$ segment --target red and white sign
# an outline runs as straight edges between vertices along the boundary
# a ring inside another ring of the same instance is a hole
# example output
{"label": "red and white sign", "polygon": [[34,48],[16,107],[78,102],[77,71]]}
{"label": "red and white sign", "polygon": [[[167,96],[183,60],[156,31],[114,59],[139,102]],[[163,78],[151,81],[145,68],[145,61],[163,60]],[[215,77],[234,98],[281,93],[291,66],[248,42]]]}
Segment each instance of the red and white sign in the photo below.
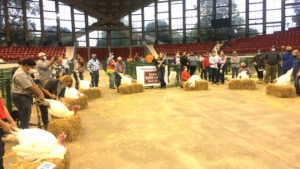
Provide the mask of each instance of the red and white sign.
{"label": "red and white sign", "polygon": [[[158,78],[157,70],[155,66],[138,66],[136,67],[137,79],[137,83],[141,83],[142,84],[145,86],[159,86],[160,84],[160,82]],[[165,81],[167,84],[168,80],[168,68],[166,65],[165,70]]]}

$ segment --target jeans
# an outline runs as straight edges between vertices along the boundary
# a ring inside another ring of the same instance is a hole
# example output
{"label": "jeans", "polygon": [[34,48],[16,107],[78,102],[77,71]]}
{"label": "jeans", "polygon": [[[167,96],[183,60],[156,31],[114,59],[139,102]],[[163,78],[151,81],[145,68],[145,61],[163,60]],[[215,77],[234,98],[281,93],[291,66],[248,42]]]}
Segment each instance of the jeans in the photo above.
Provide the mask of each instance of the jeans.
{"label": "jeans", "polygon": [[161,88],[165,88],[166,86],[166,84],[164,80],[165,73],[165,69],[160,69],[156,72],[158,73],[158,78],[161,84]]}
{"label": "jeans", "polygon": [[194,75],[194,74],[196,70],[196,66],[190,66],[190,74],[191,76]]}
{"label": "jeans", "polygon": [[99,79],[99,71],[95,71],[91,73],[90,72],[91,78],[91,83],[92,87],[98,87]]}
{"label": "jeans", "polygon": [[3,162],[3,157],[5,153],[5,144],[2,140],[3,135],[5,134],[3,130],[1,128],[0,130],[0,169],[4,169]]}
{"label": "jeans", "polygon": [[278,68],[276,63],[276,65],[272,65],[266,64],[266,72],[265,83],[269,83],[270,79],[271,76],[271,84],[276,78],[277,70]]}
{"label": "jeans", "polygon": [[300,76],[295,75],[294,78],[294,83],[296,90],[297,95],[300,96]]}
{"label": "jeans", "polygon": [[237,78],[239,72],[239,68],[237,67],[232,67],[232,79]]}
{"label": "jeans", "polygon": [[29,125],[31,113],[31,106],[32,100],[31,96],[15,94],[13,94],[12,99],[13,102],[16,107],[17,107],[20,119],[20,128],[24,129],[29,128]]}
{"label": "jeans", "polygon": [[[210,69],[208,66],[207,68],[203,69],[202,70],[204,77],[204,78],[206,81],[208,76],[206,75],[209,73]],[[201,78],[202,78],[202,77],[201,76]]]}
{"label": "jeans", "polygon": [[41,113],[41,115],[43,123],[45,129],[47,130],[48,122],[49,122],[48,119],[48,108],[47,110],[48,107],[41,105],[39,106]]}
{"label": "jeans", "polygon": [[116,72],[115,73],[115,79],[116,87],[118,88],[120,86],[122,77]]}
{"label": "jeans", "polygon": [[115,79],[115,73],[108,73],[109,77],[109,88],[113,88],[114,87]]}
{"label": "jeans", "polygon": [[65,68],[64,71],[64,75],[69,75],[69,68]]}
{"label": "jeans", "polygon": [[210,74],[209,74],[211,78],[211,82],[213,83],[216,83],[217,77],[217,72],[218,72],[217,68],[210,68]]}
{"label": "jeans", "polygon": [[[81,80],[84,80],[83,73],[81,72],[73,72],[73,74],[75,81],[75,88],[78,89],[79,88],[79,79]],[[79,77],[79,78],[78,80],[78,75]]]}
{"label": "jeans", "polygon": [[174,68],[177,74],[176,81],[177,79],[177,83],[179,83],[181,80],[181,69],[179,65],[176,65]]}

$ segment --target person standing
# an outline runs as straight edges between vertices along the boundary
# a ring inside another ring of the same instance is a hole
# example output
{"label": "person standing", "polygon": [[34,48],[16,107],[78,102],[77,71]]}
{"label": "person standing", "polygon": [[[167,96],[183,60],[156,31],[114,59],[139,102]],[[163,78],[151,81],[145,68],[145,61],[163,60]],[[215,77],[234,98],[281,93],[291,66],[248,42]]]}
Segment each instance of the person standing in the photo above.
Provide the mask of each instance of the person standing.
{"label": "person standing", "polygon": [[17,107],[21,123],[20,122],[20,126],[22,129],[29,128],[29,123],[31,114],[31,110],[32,94],[33,94],[37,95],[38,99],[42,101],[44,101],[44,95],[42,92],[34,82],[29,73],[29,72],[32,67],[33,69],[36,64],[34,60],[32,59],[27,58],[22,60],[22,67],[18,68],[16,72],[14,73],[12,81],[12,100],[15,106]]}
{"label": "person standing", "polygon": [[117,90],[119,86],[120,86],[122,77],[121,78],[120,74],[125,75],[126,68],[125,64],[122,60],[122,57],[119,56],[117,59],[116,68],[115,79],[116,77],[116,84]]}
{"label": "person standing", "polygon": [[57,79],[62,76],[63,76],[64,72],[64,68],[62,64],[62,58],[57,56],[55,60],[57,60],[54,63],[51,67],[51,73],[50,77],[53,79]]}
{"label": "person standing", "polygon": [[265,68],[264,63],[264,56],[262,55],[260,50],[258,50],[257,53],[256,57],[255,55],[254,57],[252,61],[252,62],[255,67],[259,81],[260,84],[264,83],[263,82],[263,76],[264,66]]}
{"label": "person standing", "polygon": [[65,55],[65,53],[63,53],[62,56],[62,65],[64,69],[64,75],[69,75],[69,67],[70,61],[69,60]]}
{"label": "person standing", "polygon": [[78,54],[77,55],[73,60],[74,64],[73,74],[75,81],[75,88],[78,89],[79,87],[79,82],[80,80],[84,80],[84,75],[83,77],[84,69],[84,61],[82,57]]}
{"label": "person standing", "polygon": [[39,59],[36,64],[37,66],[40,77],[41,84],[44,85],[50,78],[50,72],[51,74],[50,69],[51,71],[50,67],[54,64],[55,60],[55,57],[51,57],[50,63],[49,61],[48,63],[47,58],[45,53],[42,52],[38,54]]}
{"label": "person standing", "polygon": [[277,66],[280,61],[280,57],[279,53],[277,53],[275,48],[273,48],[272,47],[271,52],[267,53],[264,58],[266,65],[266,71],[265,84],[268,84],[270,81],[270,77],[271,79],[271,84],[276,78],[276,77],[278,66]]}
{"label": "person standing", "polygon": [[181,71],[180,64],[180,55],[179,51],[178,51],[172,61],[172,64],[176,66],[174,68],[175,70],[177,75],[176,76],[177,84],[179,84],[181,76],[180,78]]}
{"label": "person standing", "polygon": [[165,68],[167,64],[166,60],[161,52],[159,56],[156,60],[155,58],[155,65],[157,69],[158,77],[161,84],[161,88],[166,88],[166,84],[164,79],[165,73]]}
{"label": "person standing", "polygon": [[225,82],[225,76],[224,78],[225,74],[226,64],[227,59],[223,51],[220,52],[220,57],[218,61],[218,66],[217,77],[217,81],[216,79],[217,84],[219,84],[219,80],[221,80],[221,83],[224,84]]}
{"label": "person standing", "polygon": [[209,58],[209,54],[207,53],[205,53],[204,56],[202,64],[202,69],[204,73],[204,79],[207,80],[208,79],[207,76],[209,72],[210,68]]}
{"label": "person standing", "polygon": [[148,55],[147,55],[145,60],[147,63],[151,63],[152,62],[154,58],[153,57],[149,52]]}
{"label": "person standing", "polygon": [[282,74],[288,73],[286,72],[289,71],[293,66],[293,62],[294,56],[292,54],[292,48],[291,46],[287,46],[286,49],[286,53],[283,54],[281,58]]}
{"label": "person standing", "polygon": [[231,62],[232,78],[232,79],[237,78],[239,70],[239,64],[240,60],[238,56],[238,53],[235,51],[234,51],[231,58],[230,62]]}
{"label": "person standing", "polygon": [[294,57],[293,64],[293,75],[294,83],[296,90],[297,95],[300,96],[300,52],[298,50],[294,50],[292,53]]}
{"label": "person standing", "polygon": [[92,59],[89,60],[87,64],[87,68],[90,73],[91,77],[91,83],[92,87],[98,87],[99,79],[99,77],[100,63],[96,56],[96,54],[92,54]]}
{"label": "person standing", "polygon": [[109,76],[109,88],[111,89],[115,89],[114,85],[115,81],[115,67],[114,54],[112,53],[110,53],[110,55],[107,61],[107,72]]}
{"label": "person standing", "polygon": [[183,52],[183,54],[180,58],[181,72],[184,70],[184,66],[188,66],[187,67],[189,71],[189,66],[190,64],[188,59],[186,55],[186,52]]}
{"label": "person standing", "polygon": [[216,84],[218,67],[219,56],[216,55],[216,51],[212,51],[212,54],[210,58],[209,57],[210,66],[210,70],[211,82],[214,84]]}
{"label": "person standing", "polygon": [[139,55],[137,54],[139,53],[135,53],[134,60],[136,62],[140,62],[141,60]]}
{"label": "person standing", "polygon": [[190,74],[191,76],[194,75],[194,74],[196,70],[197,65],[197,61],[196,57],[192,54],[193,55],[188,55],[188,59],[190,64]]}
{"label": "person standing", "polygon": [[[4,105],[1,96],[0,97],[0,169],[4,169],[3,162],[3,157],[5,153],[5,144],[2,140],[2,138],[6,133],[8,134],[12,133],[13,130],[14,132],[14,128],[17,127],[16,124],[10,115],[10,114],[5,106]],[[8,123],[6,122],[5,121],[5,120],[9,122]]]}

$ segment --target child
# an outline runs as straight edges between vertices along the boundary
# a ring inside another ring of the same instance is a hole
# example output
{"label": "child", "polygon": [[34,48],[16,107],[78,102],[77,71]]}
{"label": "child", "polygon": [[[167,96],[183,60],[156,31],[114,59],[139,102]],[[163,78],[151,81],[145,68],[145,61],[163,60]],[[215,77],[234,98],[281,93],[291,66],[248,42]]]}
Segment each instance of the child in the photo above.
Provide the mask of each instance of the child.
{"label": "child", "polygon": [[184,68],[182,73],[181,74],[181,87],[183,87],[183,83],[187,81],[190,77],[190,75],[188,71],[187,66],[182,67]]}
{"label": "child", "polygon": [[210,54],[206,53],[205,52],[202,64],[202,70],[204,74],[204,79],[207,80],[207,75],[209,72],[210,66],[209,59],[209,55]]}

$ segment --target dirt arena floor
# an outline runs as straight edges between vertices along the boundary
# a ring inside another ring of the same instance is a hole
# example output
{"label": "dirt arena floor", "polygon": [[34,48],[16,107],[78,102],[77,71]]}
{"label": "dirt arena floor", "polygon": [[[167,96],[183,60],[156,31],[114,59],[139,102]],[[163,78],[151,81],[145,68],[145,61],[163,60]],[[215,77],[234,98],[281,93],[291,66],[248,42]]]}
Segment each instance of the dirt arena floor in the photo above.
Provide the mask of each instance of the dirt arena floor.
{"label": "dirt arena floor", "polygon": [[[229,90],[226,85],[210,85],[208,91],[185,91],[178,87],[163,89],[148,89],[143,93],[128,95],[120,95],[114,90],[108,88],[108,77],[101,71],[100,80],[103,97],[89,102],[88,108],[81,111],[83,132],[79,140],[68,145],[71,155],[71,169],[255,169],[293,169],[300,168],[300,98],[283,99],[265,95],[265,86],[259,86],[259,90],[251,91],[237,91]],[[15,154],[10,149],[13,143],[7,143],[5,160],[5,166],[10,167],[16,160]]]}

